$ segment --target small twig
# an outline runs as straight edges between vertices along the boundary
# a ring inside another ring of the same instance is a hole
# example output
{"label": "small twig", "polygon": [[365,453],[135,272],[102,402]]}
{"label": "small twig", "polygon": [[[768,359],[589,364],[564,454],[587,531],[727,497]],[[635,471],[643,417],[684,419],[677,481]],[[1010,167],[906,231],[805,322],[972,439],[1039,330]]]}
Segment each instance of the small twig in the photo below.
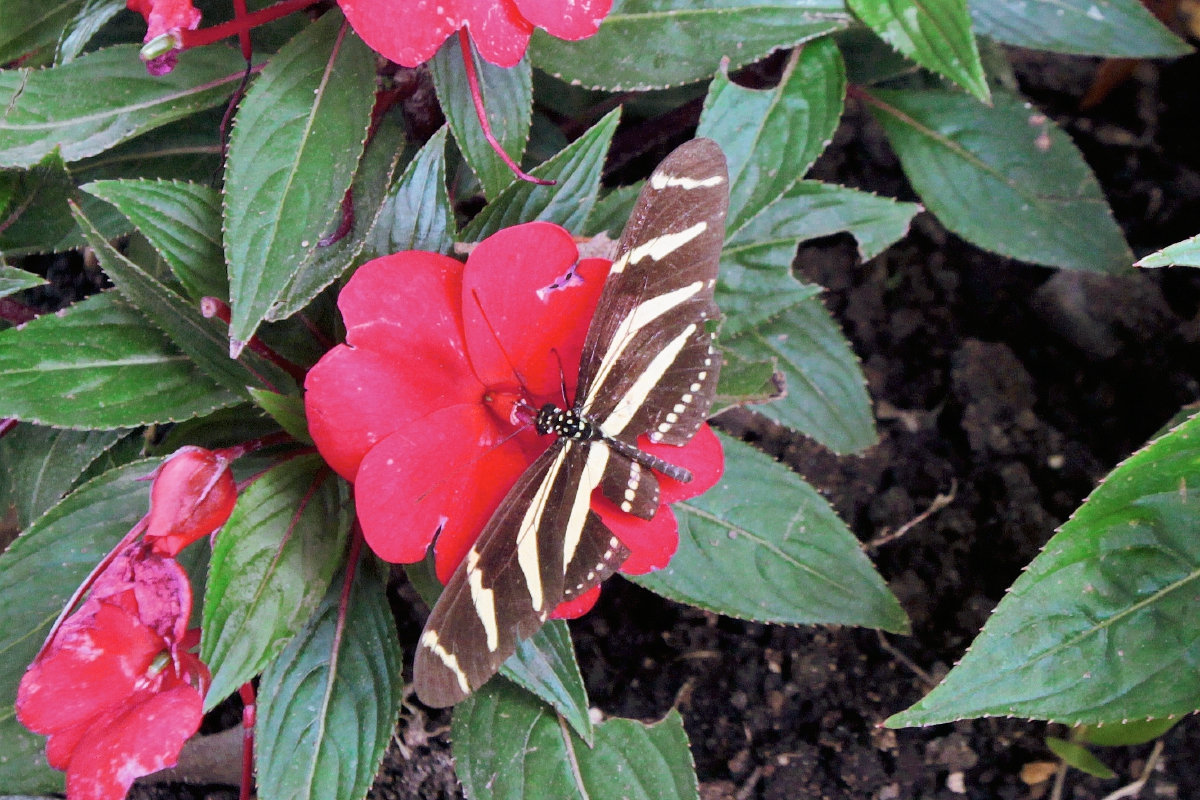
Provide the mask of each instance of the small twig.
{"label": "small twig", "polygon": [[864,550],[873,550],[883,545],[900,538],[914,527],[927,519],[932,515],[951,504],[955,500],[957,489],[957,480],[952,478],[951,486],[948,494],[939,493],[925,510],[904,524],[894,532],[885,532],[874,538],[864,545]]}
{"label": "small twig", "polygon": [[1055,779],[1050,796],[1050,800],[1062,800],[1066,774],[1068,769],[1067,763],[1064,760],[1060,765],[1055,775]]}
{"label": "small twig", "polygon": [[930,674],[919,666],[907,656],[891,644],[887,639],[883,631],[877,629],[876,631],[881,648],[890,655],[910,670],[929,686],[933,687],[937,685],[938,681],[933,678]]}
{"label": "small twig", "polygon": [[242,751],[242,769],[239,796],[239,800],[250,800],[253,793],[254,769],[254,734],[256,722],[256,693],[252,683],[247,682],[240,688],[239,693],[243,703],[243,709],[242,728],[243,732]]}
{"label": "small twig", "polygon": [[1156,743],[1138,780],[1107,795],[1101,800],[1119,800],[1130,797],[1137,797],[1148,782],[1165,746],[1160,738]]}
{"label": "small twig", "polygon": [[737,800],[747,800],[753,792],[761,778],[763,770],[761,766],[756,766],[743,786],[737,792],[735,796]]}

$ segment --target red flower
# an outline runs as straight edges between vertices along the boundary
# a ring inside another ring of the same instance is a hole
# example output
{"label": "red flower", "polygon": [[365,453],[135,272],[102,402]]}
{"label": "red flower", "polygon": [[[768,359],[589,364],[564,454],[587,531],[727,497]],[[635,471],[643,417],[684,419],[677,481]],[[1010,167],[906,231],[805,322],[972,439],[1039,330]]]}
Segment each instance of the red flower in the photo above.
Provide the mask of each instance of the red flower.
{"label": "red flower", "polygon": [[146,541],[152,541],[155,553],[173,557],[189,544],[212,533],[227,521],[237,501],[237,487],[229,467],[231,460],[227,451],[213,452],[196,446],[184,446],[177,451],[154,472],[151,493],[151,505],[147,520]]}
{"label": "red flower", "polygon": [[524,54],[534,27],[541,27],[556,38],[577,40],[593,36],[611,7],[612,0],[338,0],[351,26],[368,45],[390,60],[407,67],[414,67],[430,59],[449,36],[463,27],[467,28],[481,56],[489,62],[501,67],[513,67]]}
{"label": "red flower", "polygon": [[[347,343],[330,350],[308,374],[306,404],[310,433],[330,467],[356,484],[357,511],[367,543],[386,561],[409,563],[421,560],[438,530],[435,559],[439,579],[447,581],[511,486],[555,438],[539,436],[516,416],[517,403],[563,405],[562,381],[573,396],[583,343],[611,262],[600,259],[580,260],[572,236],[558,225],[536,222],[505,229],[478,245],[465,263],[427,252],[404,252],[372,261],[359,269],[340,294],[339,304],[347,329]],[[716,483],[724,466],[719,443],[707,426],[684,448],[639,442],[645,449],[691,470],[697,479],[684,485],[659,475],[664,505],[649,523],[625,513],[596,493],[591,504],[633,553],[623,570],[636,575],[665,566],[679,542],[675,519],[666,503],[697,495]],[[577,601],[562,612],[584,613],[590,605]]]}
{"label": "red flower", "polygon": [[[127,0],[127,9],[141,14],[149,26],[143,41],[148,42],[165,34],[171,34],[177,41],[181,30],[194,30],[199,26],[201,19],[201,12],[193,7],[191,0]],[[173,49],[168,52],[145,62],[148,72],[152,75],[161,75],[170,72],[175,66],[178,56],[178,49]]]}
{"label": "red flower", "polygon": [[90,596],[64,624],[21,679],[16,702],[17,717],[29,730],[49,736],[46,753],[50,766],[67,772],[67,793],[70,800],[121,800],[135,779],[175,764],[184,742],[198,730],[202,716],[202,693],[209,679],[208,669],[186,649],[194,643],[186,632],[192,597],[186,574],[174,560],[156,555],[144,543],[136,542],[124,548],[94,582]]}

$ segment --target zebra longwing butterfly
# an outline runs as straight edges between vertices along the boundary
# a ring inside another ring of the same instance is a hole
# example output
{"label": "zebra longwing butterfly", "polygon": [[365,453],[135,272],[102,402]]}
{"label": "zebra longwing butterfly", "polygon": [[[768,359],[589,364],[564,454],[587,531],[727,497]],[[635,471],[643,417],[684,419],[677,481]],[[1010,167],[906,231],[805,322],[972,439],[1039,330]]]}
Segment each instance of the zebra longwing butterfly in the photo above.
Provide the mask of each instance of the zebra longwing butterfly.
{"label": "zebra longwing butterfly", "polygon": [[720,367],[706,323],[719,315],[713,299],[728,204],[728,176],[724,154],[712,140],[695,139],[674,150],[657,168],[640,194],[624,232],[585,341],[574,405],[566,410],[544,405],[535,418],[539,434],[555,433],[559,438],[520,476],[448,583],[428,619],[415,656],[415,684],[418,698],[436,708],[456,704],[491,677],[515,651],[519,641],[536,633],[556,606],[593,588],[618,569],[630,553],[588,506],[595,488],[627,512],[650,520],[659,506],[659,488],[653,469],[682,481],[692,480],[689,472],[637,449],[638,436],[682,447],[696,434],[712,405]]}

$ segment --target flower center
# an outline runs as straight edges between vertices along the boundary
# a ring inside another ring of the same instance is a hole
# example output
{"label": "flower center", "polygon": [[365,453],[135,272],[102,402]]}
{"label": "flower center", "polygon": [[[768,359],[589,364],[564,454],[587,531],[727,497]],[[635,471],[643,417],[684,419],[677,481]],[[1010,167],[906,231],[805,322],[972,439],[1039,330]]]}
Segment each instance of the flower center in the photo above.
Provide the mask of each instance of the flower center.
{"label": "flower center", "polygon": [[522,391],[499,387],[488,387],[484,392],[481,399],[484,405],[502,422],[513,427],[520,427],[531,423],[536,412],[530,404],[528,399]]}

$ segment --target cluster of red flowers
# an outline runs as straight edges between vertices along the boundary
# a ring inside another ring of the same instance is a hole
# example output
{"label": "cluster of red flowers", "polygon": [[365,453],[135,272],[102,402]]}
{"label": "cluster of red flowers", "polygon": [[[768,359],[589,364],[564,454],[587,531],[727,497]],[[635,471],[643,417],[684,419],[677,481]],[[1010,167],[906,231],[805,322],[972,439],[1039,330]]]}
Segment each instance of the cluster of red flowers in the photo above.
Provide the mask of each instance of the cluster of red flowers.
{"label": "cluster of red flowers", "polygon": [[198,630],[186,630],[193,602],[187,575],[174,557],[186,546],[218,529],[229,518],[238,495],[226,454],[188,446],[175,453],[153,476],[150,511],[102,563],[79,591],[89,591],[87,598],[50,636],[20,682],[16,704],[17,717],[29,730],[49,736],[46,752],[48,764],[67,773],[67,793],[70,800],[121,800],[136,778],[175,765],[184,742],[198,730],[210,672],[190,650],[198,644]]}
{"label": "cluster of red flowers", "polygon": [[[585,337],[611,263],[602,259],[581,259],[571,234],[555,224],[536,222],[504,229],[476,246],[466,263],[428,252],[402,252],[361,266],[340,294],[339,305],[347,330],[346,344],[335,347],[310,371],[306,384],[306,408],[311,434],[320,452],[333,469],[355,484],[357,513],[367,542],[380,557],[391,562],[419,562],[437,533],[435,560],[439,579],[447,581],[505,495],[525,469],[553,442],[553,436],[540,436],[515,413],[518,405],[565,404],[564,394],[573,395]],[[643,438],[638,447],[689,469],[696,478],[686,485],[659,475],[663,505],[650,522],[623,512],[596,491],[591,506],[632,552],[622,571],[637,575],[665,566],[677,547],[678,531],[669,503],[700,494],[718,482],[724,463],[718,438],[705,426],[687,447],[656,445]],[[598,597],[598,589],[559,609],[557,616],[577,616],[587,611]]]}

